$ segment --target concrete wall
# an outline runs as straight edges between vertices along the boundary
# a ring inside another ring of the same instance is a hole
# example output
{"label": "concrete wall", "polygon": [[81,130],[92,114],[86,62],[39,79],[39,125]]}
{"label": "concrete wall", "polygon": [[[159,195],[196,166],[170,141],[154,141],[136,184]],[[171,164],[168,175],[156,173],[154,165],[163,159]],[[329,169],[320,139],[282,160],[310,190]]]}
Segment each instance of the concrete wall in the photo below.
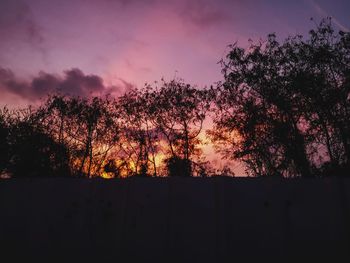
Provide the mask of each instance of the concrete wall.
{"label": "concrete wall", "polygon": [[111,261],[116,262],[136,261],[145,262],[153,261],[172,262],[231,262],[244,259],[248,261],[268,259],[275,259],[291,262],[304,259],[315,260],[338,260],[344,257],[349,263],[350,257],[350,180],[331,178],[321,180],[309,179],[282,180],[270,178],[264,179],[236,178],[132,178],[121,180],[51,179],[42,179],[0,180],[0,252],[3,257],[6,253],[13,258],[21,258],[75,260],[91,262]]}

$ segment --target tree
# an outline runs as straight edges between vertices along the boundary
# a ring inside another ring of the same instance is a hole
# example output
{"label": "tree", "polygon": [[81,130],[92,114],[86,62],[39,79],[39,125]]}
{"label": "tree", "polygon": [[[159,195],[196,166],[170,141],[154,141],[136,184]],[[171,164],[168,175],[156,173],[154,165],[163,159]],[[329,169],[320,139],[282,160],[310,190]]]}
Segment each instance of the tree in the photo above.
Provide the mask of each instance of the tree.
{"label": "tree", "polygon": [[174,167],[179,167],[178,173],[185,173],[187,176],[192,174],[192,164],[195,164],[195,158],[199,158],[200,152],[199,146],[201,143],[199,136],[202,130],[207,111],[209,110],[209,104],[207,100],[207,91],[197,89],[188,84],[186,84],[181,80],[173,80],[169,82],[162,80],[159,86],[156,82],[154,86],[148,85],[142,90],[142,94],[145,107],[147,110],[147,116],[152,123],[155,129],[162,137],[167,149],[166,153],[169,157],[167,159],[167,168],[172,167],[169,171],[174,171]]}
{"label": "tree", "polygon": [[129,173],[133,173],[137,175],[145,176],[149,175],[158,176],[157,157],[160,151],[159,138],[156,128],[152,122],[150,116],[147,114],[146,99],[143,93],[137,89],[133,89],[118,98],[115,104],[115,107],[120,120],[120,127],[121,139],[119,142],[120,149],[118,157],[126,159],[128,163],[132,163],[134,167]]}
{"label": "tree", "polygon": [[8,143],[7,152],[8,156],[7,171],[12,177],[27,177],[68,176],[70,175],[67,152],[65,146],[56,142],[47,134],[46,134],[36,113],[30,108],[23,110],[17,110],[9,113],[8,124],[7,145]]}
{"label": "tree", "polygon": [[265,42],[254,43],[246,50],[237,46],[237,44],[231,45],[229,53],[221,62],[223,75],[225,80],[218,87],[215,102],[215,127],[210,133],[211,137],[218,148],[226,157],[240,159],[246,164],[248,172],[256,176],[262,175],[299,176],[310,177],[320,164],[319,158],[324,158],[325,152],[318,149],[323,147],[327,152],[332,163],[338,165],[342,162],[348,162],[349,131],[349,89],[348,84],[350,68],[349,63],[350,43],[349,33],[340,32],[335,34],[330,20],[323,20],[316,29],[310,31],[310,39],[305,41],[301,36],[289,37],[281,45],[274,34],[270,34]]}
{"label": "tree", "polygon": [[330,166],[336,167],[349,165],[350,157],[350,140],[349,136],[350,128],[349,118],[350,108],[349,100],[350,56],[350,34],[340,31],[336,34],[331,23],[331,19],[327,19],[322,21],[319,27],[310,31],[310,39],[305,42],[298,40],[299,49],[295,49],[294,55],[298,60],[298,66],[305,70],[296,72],[294,86],[300,100],[304,106],[303,111],[305,118],[308,123],[308,132],[318,144],[320,144],[325,148]]}
{"label": "tree", "polygon": [[7,108],[3,108],[0,112],[0,175],[7,170],[9,161],[9,145],[8,141],[9,131],[8,123],[9,115],[9,111]]}
{"label": "tree", "polygon": [[59,95],[55,95],[48,98],[47,102],[40,110],[42,120],[49,134],[58,142],[66,145],[70,152],[71,159],[69,164],[76,175],[89,177],[100,176],[103,172],[103,168],[116,143],[119,139],[118,122],[118,118],[113,108],[113,103],[108,97],[104,98],[94,97],[89,99],[85,99],[77,97],[68,97]]}

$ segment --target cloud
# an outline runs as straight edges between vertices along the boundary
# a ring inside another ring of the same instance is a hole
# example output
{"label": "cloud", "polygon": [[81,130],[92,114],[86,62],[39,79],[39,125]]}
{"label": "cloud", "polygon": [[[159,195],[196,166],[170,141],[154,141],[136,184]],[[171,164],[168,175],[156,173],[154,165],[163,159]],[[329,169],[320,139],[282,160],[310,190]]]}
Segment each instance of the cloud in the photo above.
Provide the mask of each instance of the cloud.
{"label": "cloud", "polygon": [[131,88],[131,84],[123,80],[121,86],[106,86],[100,76],[91,74],[92,75],[86,75],[79,69],[75,68],[64,71],[63,76],[51,74],[45,72],[41,72],[29,81],[24,81],[17,78],[13,72],[10,69],[0,68],[0,92],[15,95],[27,100],[32,101],[38,100],[49,94],[58,92],[64,94],[75,96],[86,97],[110,94],[114,95]]}
{"label": "cloud", "polygon": [[105,89],[102,78],[96,75],[85,75],[81,70],[77,69],[73,69],[71,70],[65,71],[65,77],[58,88],[61,92],[73,95],[89,96],[89,95],[102,92]]}

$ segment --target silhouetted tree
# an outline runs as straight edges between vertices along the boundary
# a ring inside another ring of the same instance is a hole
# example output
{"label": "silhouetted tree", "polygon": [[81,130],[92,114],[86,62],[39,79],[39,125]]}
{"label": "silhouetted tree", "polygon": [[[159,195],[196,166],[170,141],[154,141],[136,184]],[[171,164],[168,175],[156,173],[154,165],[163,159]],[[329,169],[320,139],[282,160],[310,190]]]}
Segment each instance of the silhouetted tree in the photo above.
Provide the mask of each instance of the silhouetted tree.
{"label": "silhouetted tree", "polygon": [[4,108],[0,110],[0,175],[7,170],[9,161],[9,144],[8,139],[9,135],[8,118],[9,112],[7,108]]}
{"label": "silhouetted tree", "polygon": [[117,122],[118,118],[114,110],[112,101],[108,97],[104,98],[95,97],[88,99],[56,95],[50,97],[40,111],[43,121],[49,134],[57,141],[62,144],[66,145],[70,153],[70,164],[73,170],[77,175],[90,177],[93,176],[99,176],[103,172],[103,168],[119,137],[119,132]]}
{"label": "silhouetted tree", "polygon": [[[350,127],[349,116],[350,108],[349,99],[350,55],[350,34],[340,31],[336,34],[333,28],[330,19],[323,20],[318,28],[310,31],[310,40],[304,41],[299,37],[294,40],[294,46],[299,47],[290,51],[293,55],[294,61],[300,69],[294,73],[294,80],[293,85],[296,95],[302,105],[299,109],[307,123],[307,133],[314,141],[323,146],[328,157],[329,167],[337,167],[349,164]],[[288,48],[292,50],[293,45]]]}
{"label": "silhouetted tree", "polygon": [[202,130],[207,111],[209,110],[209,104],[206,99],[207,91],[197,89],[188,84],[186,84],[181,80],[173,80],[169,82],[162,80],[160,84],[156,83],[154,86],[148,85],[142,90],[145,106],[147,110],[148,117],[157,131],[162,136],[167,147],[167,154],[170,156],[167,159],[167,167],[170,168],[169,174],[174,175],[175,166],[179,168],[178,173],[183,173],[187,175],[191,175],[191,168],[194,161],[194,157],[198,157],[200,154],[199,146],[201,143],[199,136]]}
{"label": "silhouetted tree", "polygon": [[[246,165],[249,172],[256,176],[266,175],[295,176],[300,175],[305,177],[312,176],[315,167],[320,165],[316,159],[324,157],[326,151],[332,164],[337,165],[341,162],[348,162],[349,128],[349,89],[348,85],[350,64],[349,55],[349,33],[340,32],[336,35],[329,20],[323,20],[316,30],[310,30],[310,39],[305,41],[301,36],[290,37],[280,44],[274,34],[269,35],[267,41],[253,44],[246,50],[239,47],[235,44],[230,46],[230,51],[226,57],[221,63],[225,81],[221,83],[217,90],[214,127],[210,134],[217,147],[228,157],[242,160]],[[319,147],[327,149],[322,151]]]}
{"label": "silhouetted tree", "polygon": [[13,177],[69,176],[70,174],[67,151],[64,145],[57,143],[47,134],[46,134],[36,113],[30,108],[23,110],[18,110],[11,112],[8,119],[7,150],[8,157],[7,172]]}
{"label": "silhouetted tree", "polygon": [[157,168],[156,155],[159,153],[160,149],[158,134],[156,128],[147,114],[147,100],[142,92],[136,89],[133,89],[118,98],[115,105],[119,117],[120,125],[121,140],[119,140],[120,150],[118,157],[126,158],[131,163],[134,165],[134,170],[129,172],[139,175],[144,176],[150,175],[157,176]]}

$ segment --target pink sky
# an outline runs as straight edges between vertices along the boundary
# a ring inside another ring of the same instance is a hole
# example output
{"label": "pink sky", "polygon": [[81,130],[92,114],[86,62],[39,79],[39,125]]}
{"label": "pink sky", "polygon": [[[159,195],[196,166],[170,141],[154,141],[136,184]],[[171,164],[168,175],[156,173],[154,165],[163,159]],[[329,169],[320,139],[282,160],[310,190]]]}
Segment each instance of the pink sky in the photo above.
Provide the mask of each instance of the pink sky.
{"label": "pink sky", "polygon": [[140,86],[147,82],[158,80],[162,77],[171,78],[175,75],[183,78],[187,81],[200,86],[209,85],[221,79],[220,68],[217,63],[224,54],[228,44],[238,41],[242,45],[247,45],[248,38],[257,39],[271,32],[277,32],[282,38],[289,34],[302,33],[314,25],[309,20],[310,16],[318,19],[327,15],[333,16],[337,24],[344,29],[350,27],[350,22],[346,11],[350,7],[348,1],[328,1],[306,0],[287,1],[257,0],[237,1],[215,1],[203,0],[191,1],[123,0],[115,1],[109,0],[89,1],[75,0],[68,1],[24,0],[2,0],[0,4],[0,32],[2,40],[0,46],[0,66],[13,71],[18,78],[30,78],[36,76],[40,70],[57,75],[72,68],[78,68],[86,74],[96,74],[102,77],[107,85],[123,85],[122,80]]}

